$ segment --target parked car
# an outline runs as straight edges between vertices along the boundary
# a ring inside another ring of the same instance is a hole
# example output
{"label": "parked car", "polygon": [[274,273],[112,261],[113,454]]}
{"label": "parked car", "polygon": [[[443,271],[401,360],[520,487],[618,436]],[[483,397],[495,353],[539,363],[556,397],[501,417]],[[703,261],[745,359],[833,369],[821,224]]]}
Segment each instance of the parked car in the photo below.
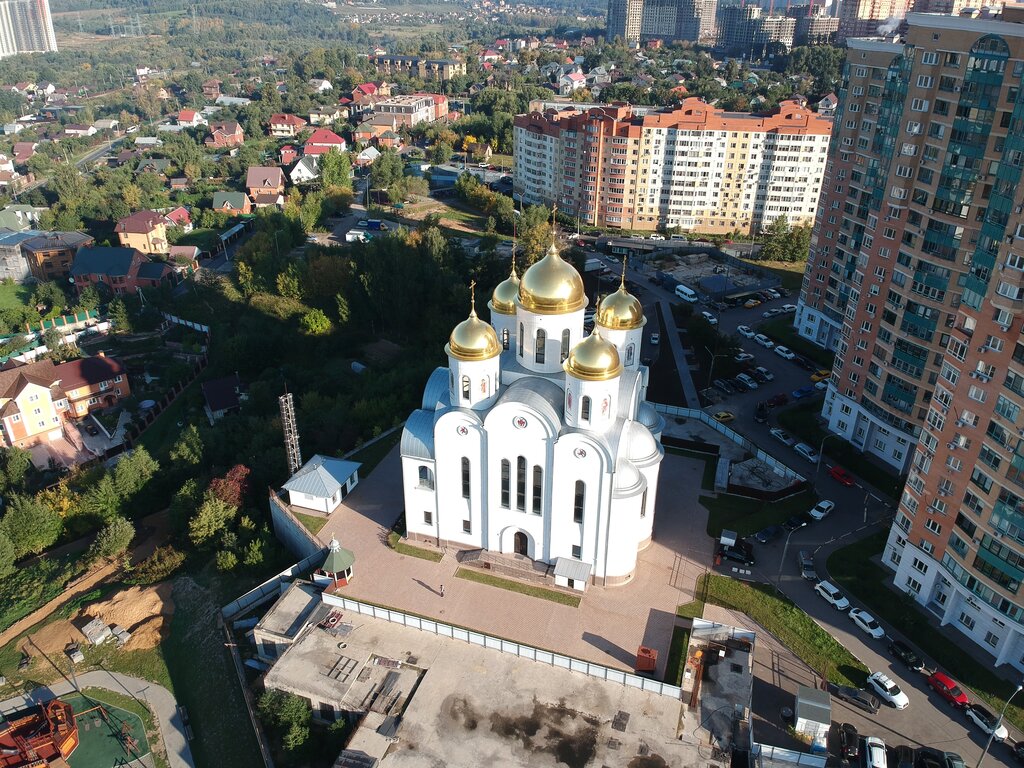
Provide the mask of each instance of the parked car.
{"label": "parked car", "polygon": [[809,372],[813,372],[819,369],[819,365],[816,363],[804,357],[794,355],[793,362],[800,367]]}
{"label": "parked car", "polygon": [[909,705],[909,698],[892,679],[881,672],[874,672],[867,679],[867,683],[874,690],[881,700],[894,707],[899,710],[906,709]]}
{"label": "parked car", "polygon": [[745,386],[750,391],[757,390],[759,386],[757,381],[752,377],[745,373],[740,373],[735,378]]}
{"label": "parked car", "polygon": [[768,399],[769,406],[777,407],[788,405],[789,399],[787,394],[780,392]]}
{"label": "parked car", "polygon": [[793,515],[783,522],[782,527],[788,532],[792,532],[806,526],[808,523],[807,519],[799,515]]}
{"label": "parked car", "polygon": [[369,224],[368,220],[362,219],[356,222],[355,226],[358,228],[368,228]]}
{"label": "parked car", "polygon": [[781,345],[774,347],[774,352],[781,357],[788,360],[792,360],[797,356],[789,348]]}
{"label": "parked car", "polygon": [[817,463],[820,457],[819,452],[808,444],[801,442],[792,447],[796,453],[812,463]]}
{"label": "parked car", "polygon": [[1012,750],[1012,754],[1017,761],[1024,763],[1024,741],[1020,741],[1015,744]]}
{"label": "parked car", "polygon": [[934,672],[927,679],[928,683],[938,695],[954,706],[959,707],[963,707],[969,705],[969,700],[966,694],[962,691],[954,680],[944,673],[940,672]]}
{"label": "parked car", "polygon": [[860,737],[856,727],[848,723],[843,723],[838,728],[838,736],[840,753],[843,758],[854,759],[859,757],[859,749]]}
{"label": "parked car", "polygon": [[836,586],[827,581],[820,581],[815,586],[815,591],[836,610],[843,611],[849,609],[850,605],[849,601]]}
{"label": "parked car", "polygon": [[894,760],[892,755],[889,762],[895,762],[895,768],[914,768],[915,758],[915,750],[907,745],[899,745],[894,750]]}
{"label": "parked car", "polygon": [[744,302],[743,307],[749,309],[754,308],[762,303],[759,299],[750,298]]}
{"label": "parked car", "polygon": [[757,404],[755,411],[754,418],[756,423],[766,423],[768,419],[769,409],[766,403],[761,402]]}
{"label": "parked car", "polygon": [[853,487],[856,483],[854,476],[849,472],[843,468],[836,465],[829,468],[829,475],[835,480],[845,487]]}
{"label": "parked car", "polygon": [[940,750],[929,747],[920,747],[915,753],[913,768],[946,768],[945,753]]}
{"label": "parked car", "polygon": [[793,446],[795,443],[795,439],[786,431],[780,428],[772,428],[770,431],[771,436],[780,442],[787,446]]}
{"label": "parked car", "polygon": [[792,304],[784,304],[781,308],[784,313],[795,313],[797,309],[797,306]]}
{"label": "parked car", "polygon": [[754,360],[754,355],[744,352],[737,354],[734,359],[736,363],[742,363],[749,362]]}
{"label": "parked car", "polygon": [[735,561],[747,566],[753,566],[755,562],[751,544],[741,541],[735,546],[727,546],[723,545],[718,548],[718,555],[723,558]]}
{"label": "parked car", "polygon": [[666,239],[664,235],[656,233],[648,236],[648,239],[654,241],[663,241]]}
{"label": "parked car", "polygon": [[808,515],[812,518],[817,521],[823,520],[835,507],[835,503],[829,500],[821,500],[812,509],[808,511]]}
{"label": "parked car", "polygon": [[831,374],[831,371],[823,369],[818,369],[810,377],[811,381],[815,383],[830,378]]}
{"label": "parked car", "polygon": [[775,345],[773,341],[770,338],[763,334],[756,334],[754,337],[754,341],[761,346],[767,349],[772,349]]}
{"label": "parked car", "polygon": [[837,698],[862,710],[871,714],[877,713],[880,707],[880,703],[874,695],[866,691],[846,686],[836,686],[829,689],[831,694]]}
{"label": "parked car", "polygon": [[728,395],[737,393],[735,387],[727,380],[719,378],[714,380],[712,384],[715,388]]}
{"label": "parked car", "polygon": [[85,422],[84,427],[85,430],[89,436],[96,436],[99,434],[99,430],[97,426],[90,420]]}
{"label": "parked car", "polygon": [[814,384],[814,388],[816,391],[823,392],[827,391],[829,384],[828,380],[824,380],[818,382]]}
{"label": "parked car", "polygon": [[737,328],[737,333],[744,338],[750,339],[755,337],[755,331],[748,326],[744,325],[739,325]]}
{"label": "parked car", "polygon": [[977,704],[969,704],[964,710],[968,718],[987,736],[992,736],[995,740],[1000,742],[1005,741],[1008,736],[1008,730],[1002,723],[1001,719],[997,718],[994,714],[982,706]]}
{"label": "parked car", "polygon": [[702,311],[701,316],[712,326],[718,326],[718,319],[711,313],[706,311]]}
{"label": "parked car", "polygon": [[781,309],[777,308],[772,308],[763,312],[762,315],[763,318],[771,318],[779,315],[783,313]]}
{"label": "parked car", "polygon": [[721,423],[725,424],[732,422],[735,418],[734,414],[728,411],[720,411],[713,414],[713,418]]}
{"label": "parked car", "polygon": [[850,609],[849,615],[854,624],[863,631],[876,639],[880,639],[885,636],[885,632],[872,615],[859,608]]}
{"label": "parked car", "polygon": [[753,535],[757,542],[765,545],[782,534],[784,529],[778,525],[771,525],[762,529]]}
{"label": "parked car", "polygon": [[865,768],[887,768],[887,756],[886,747],[883,741],[877,737],[866,737],[864,744],[864,764]]}
{"label": "parked car", "polygon": [[801,387],[792,391],[791,394],[794,400],[798,400],[815,395],[815,390],[813,386],[804,386],[806,387]]}
{"label": "parked car", "polygon": [[767,383],[768,380],[758,368],[753,368],[746,372],[750,376],[760,383]]}
{"label": "parked car", "polygon": [[766,368],[762,366],[757,366],[754,370],[764,376],[765,380],[770,381],[774,380],[774,376],[771,371]]}
{"label": "parked car", "polygon": [[900,661],[912,671],[917,672],[921,671],[924,667],[922,660],[909,645],[900,640],[894,639],[889,643],[888,650],[894,657]]}
{"label": "parked car", "polygon": [[817,575],[815,569],[813,554],[807,550],[801,550],[798,554],[797,559],[801,577],[807,580],[813,581],[817,581]]}
{"label": "parked car", "polygon": [[764,291],[773,299],[778,299],[782,297],[780,293],[775,289],[769,288]]}

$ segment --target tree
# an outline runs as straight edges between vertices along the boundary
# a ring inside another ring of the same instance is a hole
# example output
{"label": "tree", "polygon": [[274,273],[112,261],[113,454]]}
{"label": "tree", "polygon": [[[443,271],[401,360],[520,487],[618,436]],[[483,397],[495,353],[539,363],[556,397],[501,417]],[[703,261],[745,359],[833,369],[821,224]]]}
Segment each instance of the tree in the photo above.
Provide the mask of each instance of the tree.
{"label": "tree", "polygon": [[248,467],[242,464],[237,464],[229,470],[223,478],[216,478],[210,483],[209,490],[213,495],[230,505],[237,507],[241,507],[245,496],[249,489],[249,478],[251,471]]}
{"label": "tree", "polygon": [[88,550],[87,556],[90,561],[115,559],[125,553],[135,535],[135,528],[129,521],[118,516],[109,520],[99,532]]}
{"label": "tree", "polygon": [[108,318],[111,322],[118,333],[129,333],[132,329],[132,325],[127,306],[121,297],[112,299],[108,306]]}
{"label": "tree", "polygon": [[159,464],[144,447],[139,446],[128,453],[124,454],[113,470],[114,484],[120,497],[124,500],[128,500],[134,497],[150,480],[159,468]]}
{"label": "tree", "polygon": [[397,152],[389,147],[376,159],[371,167],[370,178],[373,187],[380,189],[388,188],[393,183],[401,178],[403,174],[403,163]]}
{"label": "tree", "polygon": [[216,553],[215,560],[216,566],[219,571],[225,572],[233,570],[238,565],[238,557],[233,551],[227,550],[221,550]]}
{"label": "tree", "polygon": [[302,316],[300,320],[300,325],[302,329],[306,334],[314,336],[324,335],[329,334],[332,328],[332,323],[325,313],[319,309],[313,309]]}
{"label": "tree", "polygon": [[277,690],[271,690],[264,693],[258,701],[258,712],[264,723],[271,727],[284,730],[283,740],[286,748],[291,751],[302,745],[309,736],[309,723],[311,719],[311,711],[305,699],[292,694]]}
{"label": "tree", "polygon": [[0,530],[0,578],[4,578],[14,571],[15,553],[14,545],[6,533]]}
{"label": "tree", "polygon": [[776,218],[762,233],[763,243],[760,255],[761,260],[774,261],[784,261],[790,229],[786,216],[782,215]]}
{"label": "tree", "polygon": [[453,154],[453,146],[449,143],[442,141],[437,141],[430,150],[428,157],[431,163],[437,165],[447,163],[451,158]]}
{"label": "tree", "polygon": [[96,310],[99,306],[101,302],[101,297],[98,291],[95,287],[90,285],[83,289],[79,294],[78,302],[77,306],[84,310],[91,311]]}
{"label": "tree", "polygon": [[321,155],[319,168],[322,182],[324,187],[338,187],[351,188],[351,161],[348,153],[331,151]]}
{"label": "tree", "polygon": [[82,507],[84,511],[99,519],[109,521],[119,514],[121,509],[122,499],[110,474],[106,474],[82,496]]}
{"label": "tree", "polygon": [[[263,563],[265,556],[265,542],[262,538],[258,537],[250,540],[243,550],[243,555],[242,560],[243,564],[249,567],[256,567]],[[2,561],[0,561],[0,568],[2,568]]]}
{"label": "tree", "polygon": [[63,523],[59,516],[46,505],[30,497],[17,494],[10,497],[6,513],[0,522],[0,532],[5,533],[13,545],[15,560],[20,559],[28,554],[38,554],[54,543],[62,533]]}
{"label": "tree", "polygon": [[520,220],[519,239],[520,248],[527,256],[529,263],[533,263],[543,256],[553,241],[553,234],[548,218],[550,211],[542,206],[529,206],[525,211]]}
{"label": "tree", "polygon": [[37,305],[45,308],[44,313],[48,313],[53,310],[61,310],[66,306],[67,298],[65,293],[59,284],[53,281],[38,283],[33,294],[33,303]]}
{"label": "tree", "polygon": [[190,424],[182,433],[171,449],[170,454],[172,461],[180,467],[195,467],[201,463],[203,456],[203,442],[198,429],[194,424]]}
{"label": "tree", "polygon": [[201,505],[189,522],[189,539],[196,547],[201,547],[207,544],[224,531],[237,514],[238,508],[226,503],[208,491]]}
{"label": "tree", "polygon": [[344,294],[338,293],[335,298],[339,325],[344,326],[347,324],[350,318],[351,314],[349,303]]}
{"label": "tree", "polygon": [[2,458],[4,487],[10,489],[23,490],[25,486],[25,479],[32,466],[32,457],[29,451],[15,447],[0,449],[0,458]]}

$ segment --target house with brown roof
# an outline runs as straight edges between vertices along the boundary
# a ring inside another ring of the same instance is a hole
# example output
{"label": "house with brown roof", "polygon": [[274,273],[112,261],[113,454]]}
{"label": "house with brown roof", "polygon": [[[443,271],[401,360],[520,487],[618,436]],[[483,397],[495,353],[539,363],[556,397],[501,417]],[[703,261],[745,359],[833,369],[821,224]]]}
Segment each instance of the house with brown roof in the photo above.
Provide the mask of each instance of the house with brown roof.
{"label": "house with brown roof", "polygon": [[217,79],[211,79],[204,82],[201,86],[204,98],[210,100],[214,100],[221,95],[221,89],[222,81]]}
{"label": "house with brown roof", "polygon": [[27,141],[25,142],[18,142],[14,143],[13,148],[14,162],[19,165],[25,164],[29,158],[33,156],[38,145],[36,142]]}
{"label": "house with brown roof", "polygon": [[280,167],[251,166],[247,172],[246,187],[255,207],[263,207],[271,205],[283,205],[283,194],[285,186],[284,173]]}
{"label": "house with brown roof", "polygon": [[175,274],[172,266],[162,261],[150,261],[137,250],[130,248],[93,246],[80,248],[76,254],[71,267],[71,276],[79,293],[89,286],[103,286],[115,295],[137,292],[139,288],[154,287],[175,282]]}
{"label": "house with brown roof", "polygon": [[130,387],[126,369],[121,362],[100,352],[97,356],[78,359],[54,366],[56,377],[69,405],[69,416],[73,418],[83,418],[92,411],[111,407],[130,394]]}
{"label": "house with brown roof", "polygon": [[271,116],[269,126],[269,133],[272,137],[283,138],[288,138],[293,137],[303,130],[307,124],[305,120],[294,115],[281,113],[277,113]]}
{"label": "house with brown roof", "polygon": [[95,240],[90,236],[79,232],[69,232],[54,231],[41,233],[22,242],[21,247],[33,276],[41,281],[64,280],[69,276],[72,263],[79,248],[91,246]]}
{"label": "house with brown roof", "polygon": [[160,214],[153,211],[143,210],[132,214],[118,221],[114,228],[120,244],[126,248],[133,248],[143,253],[166,253],[167,247],[166,218]]}
{"label": "house with brown roof", "polygon": [[215,121],[210,124],[210,135],[207,136],[204,142],[206,146],[212,148],[241,146],[244,142],[245,138],[243,130],[237,121]]}
{"label": "house with brown roof", "polygon": [[25,365],[8,367],[0,372],[0,424],[2,428],[2,440],[5,446],[27,448],[62,438],[67,421],[70,416],[70,407],[67,396],[61,387],[54,363],[49,359]]}

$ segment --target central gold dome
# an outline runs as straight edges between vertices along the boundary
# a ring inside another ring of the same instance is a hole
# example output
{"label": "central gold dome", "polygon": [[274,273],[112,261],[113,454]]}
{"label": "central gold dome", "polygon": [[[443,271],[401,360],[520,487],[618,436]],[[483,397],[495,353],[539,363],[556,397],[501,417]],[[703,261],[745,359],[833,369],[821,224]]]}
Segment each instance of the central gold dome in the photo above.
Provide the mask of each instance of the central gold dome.
{"label": "central gold dome", "polygon": [[601,381],[613,378],[619,375],[622,370],[622,365],[616,346],[602,337],[596,329],[593,333],[573,347],[563,365],[563,370],[577,379],[593,381]]}
{"label": "central gold dome", "polygon": [[514,255],[510,276],[496,286],[492,294],[491,307],[492,312],[505,315],[514,315],[516,311],[516,305],[515,301],[520,289],[520,279],[516,273]]}
{"label": "central gold dome", "polygon": [[519,301],[523,308],[538,314],[562,314],[576,311],[586,306],[586,298],[582,278],[574,267],[561,258],[555,245],[553,243],[545,256],[525,271],[519,287]]}
{"label": "central gold dome", "polygon": [[624,285],[620,285],[619,289],[601,300],[596,315],[596,325],[609,329],[620,330],[631,330],[641,327],[644,323],[643,308],[638,299],[627,291]]}

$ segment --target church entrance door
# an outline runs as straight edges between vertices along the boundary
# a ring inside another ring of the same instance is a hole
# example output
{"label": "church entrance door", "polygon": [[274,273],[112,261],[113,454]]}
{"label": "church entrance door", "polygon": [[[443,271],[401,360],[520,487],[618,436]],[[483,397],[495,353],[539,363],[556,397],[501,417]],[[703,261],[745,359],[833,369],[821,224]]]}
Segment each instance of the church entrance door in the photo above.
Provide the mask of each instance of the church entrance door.
{"label": "church entrance door", "polygon": [[522,532],[517,532],[514,536],[514,550],[515,554],[520,555],[527,556],[528,550],[528,539],[526,534]]}

